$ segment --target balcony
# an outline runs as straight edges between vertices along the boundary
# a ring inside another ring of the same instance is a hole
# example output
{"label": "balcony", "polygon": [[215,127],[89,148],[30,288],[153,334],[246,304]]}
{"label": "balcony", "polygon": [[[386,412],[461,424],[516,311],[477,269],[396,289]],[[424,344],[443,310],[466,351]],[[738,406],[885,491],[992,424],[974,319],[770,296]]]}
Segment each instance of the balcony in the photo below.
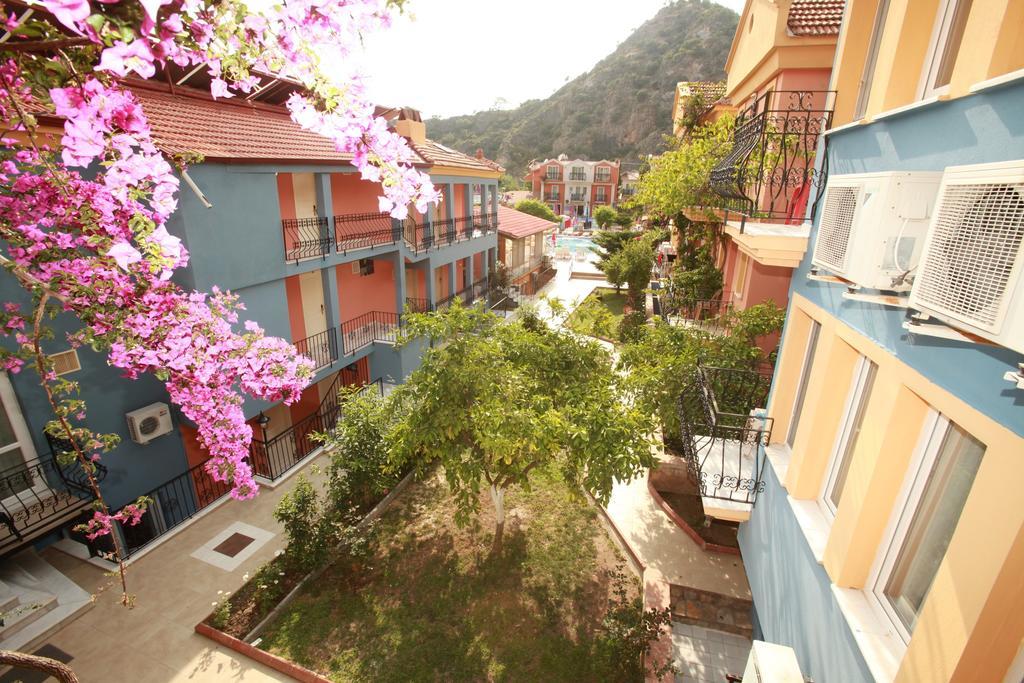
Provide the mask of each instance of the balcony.
{"label": "balcony", "polygon": [[559,174],[548,174],[543,177],[544,182],[563,182],[563,176],[560,172]]}
{"label": "balcony", "polygon": [[417,253],[422,253],[432,248],[439,248],[485,235],[496,231],[498,224],[497,213],[486,213],[449,219],[439,219],[431,223],[419,223],[411,217],[406,219],[402,228],[404,240],[409,248]]}
{"label": "balcony", "polygon": [[[334,427],[341,412],[341,403],[338,397],[338,392],[345,383],[343,375],[339,375],[328,390],[325,398],[315,412],[290,425],[288,428],[272,437],[268,437],[265,432],[254,437],[250,446],[250,458],[255,473],[272,481],[276,480],[296,466],[320,447],[320,441],[314,438],[314,434],[327,432]],[[359,392],[378,392],[383,395],[383,382],[379,379],[374,382],[363,386]]]}
{"label": "balcony", "polygon": [[460,299],[464,305],[469,305],[485,295],[488,287],[488,278],[485,277],[478,280],[466,287],[438,301],[433,308],[434,311],[443,311],[447,309],[456,298]]}
{"label": "balcony", "polygon": [[598,172],[595,176],[594,181],[596,183],[611,183],[611,177],[610,173],[602,174]]}
{"label": "balcony", "polygon": [[557,202],[561,201],[560,195],[550,194],[544,194],[544,202]]}
{"label": "balcony", "polygon": [[309,217],[296,219],[282,219],[282,226],[286,261],[298,261],[306,259],[326,256],[330,250],[331,239],[327,217]]}
{"label": "balcony", "polygon": [[732,294],[726,291],[717,298],[709,299],[688,299],[677,294],[670,287],[661,293],[655,289],[654,299],[656,308],[655,313],[661,315],[670,325],[700,329],[711,334],[724,335],[730,330],[734,321],[733,315]]}
{"label": "balcony", "polygon": [[313,360],[317,371],[334,363],[338,358],[337,336],[334,328],[332,328],[293,343],[299,353]]}
{"label": "balcony", "polygon": [[400,314],[383,311],[371,311],[344,322],[340,325],[342,354],[346,356],[352,355],[375,342],[389,342],[393,343],[396,339],[402,322]]}
{"label": "balcony", "polygon": [[335,246],[338,252],[343,254],[349,251],[387,244],[394,244],[402,238],[401,230],[394,227],[394,223],[390,215],[386,213],[360,213],[358,214],[334,215]]}
{"label": "balcony", "polygon": [[[62,466],[51,453],[28,460],[0,472],[0,555],[6,555],[27,545],[36,539],[72,521],[91,508],[94,498],[85,473],[76,462]],[[101,481],[108,471],[101,465],[97,465],[96,479]]]}
{"label": "balcony", "polygon": [[731,149],[710,173],[710,188],[720,200],[715,206],[750,217],[786,224],[802,224],[810,194],[814,192],[816,199],[828,179],[827,152],[823,150],[822,163],[816,168],[815,163],[819,142],[831,124],[836,92],[832,91],[769,91],[759,97],[737,116]]}
{"label": "balcony", "polygon": [[683,453],[691,478],[699,487],[706,516],[733,521],[742,521],[748,518],[757,495],[764,487],[762,476],[765,458],[764,448],[769,442],[773,422],[761,409],[766,403],[771,378],[769,373],[755,370],[699,367],[693,371],[688,384],[679,397],[678,405]]}
{"label": "balcony", "polygon": [[569,177],[569,181],[587,181],[586,172],[570,172]]}

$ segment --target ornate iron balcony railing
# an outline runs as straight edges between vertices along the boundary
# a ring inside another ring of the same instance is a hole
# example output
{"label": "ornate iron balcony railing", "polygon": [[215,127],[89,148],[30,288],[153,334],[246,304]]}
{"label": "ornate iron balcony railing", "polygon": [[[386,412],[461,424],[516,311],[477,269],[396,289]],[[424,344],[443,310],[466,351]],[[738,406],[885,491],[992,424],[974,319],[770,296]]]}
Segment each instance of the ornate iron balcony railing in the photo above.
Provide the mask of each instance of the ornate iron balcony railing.
{"label": "ornate iron balcony railing", "polygon": [[712,204],[751,216],[789,223],[802,223],[810,194],[819,195],[828,178],[827,152],[818,160],[816,154],[823,134],[831,125],[836,91],[769,91],[757,98],[737,116],[730,152],[715,166],[710,175],[709,187],[722,201]]}
{"label": "ornate iron balcony railing", "polygon": [[337,335],[334,327],[324,331],[297,341],[294,344],[299,353],[313,360],[316,365],[316,370],[329,366],[338,359]]}
{"label": "ornate iron balcony railing", "polygon": [[545,175],[542,179],[546,182],[563,182],[563,176],[560,172],[559,174],[550,175]]}
{"label": "ornate iron balcony railing", "polygon": [[692,479],[698,486],[703,497],[753,504],[757,493],[763,490],[762,474],[764,462],[764,447],[769,443],[773,420],[757,410],[765,405],[771,376],[756,370],[697,367],[677,401],[683,452]]}
{"label": "ornate iron balcony railing", "polygon": [[400,315],[392,312],[378,311],[371,311],[344,322],[340,325],[341,333],[341,346],[342,354],[346,356],[351,355],[375,342],[392,342],[396,340],[398,331],[402,322]]}
{"label": "ornate iron balcony railing", "polygon": [[[86,476],[76,461],[62,466],[54,454],[46,454],[0,471],[0,555],[6,555],[27,545],[37,538],[71,521],[91,506],[94,498]],[[97,463],[95,477],[100,482],[106,475],[107,469]]]}
{"label": "ornate iron balcony railing", "polygon": [[569,177],[570,181],[586,181],[586,172],[570,172]]}

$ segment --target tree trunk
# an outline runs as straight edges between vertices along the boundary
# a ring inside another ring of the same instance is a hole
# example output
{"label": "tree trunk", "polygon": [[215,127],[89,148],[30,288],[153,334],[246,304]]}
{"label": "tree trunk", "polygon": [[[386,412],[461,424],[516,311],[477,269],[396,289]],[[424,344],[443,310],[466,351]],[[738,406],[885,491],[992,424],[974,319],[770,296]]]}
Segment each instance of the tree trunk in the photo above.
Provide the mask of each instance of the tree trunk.
{"label": "tree trunk", "polygon": [[503,537],[505,521],[505,514],[504,503],[505,489],[491,486],[490,491],[495,508],[495,516],[496,520],[495,533],[491,552],[495,555],[500,553]]}
{"label": "tree trunk", "polygon": [[14,667],[39,671],[55,678],[62,683],[78,683],[79,679],[70,667],[54,659],[8,650],[0,650],[0,665],[9,665]]}

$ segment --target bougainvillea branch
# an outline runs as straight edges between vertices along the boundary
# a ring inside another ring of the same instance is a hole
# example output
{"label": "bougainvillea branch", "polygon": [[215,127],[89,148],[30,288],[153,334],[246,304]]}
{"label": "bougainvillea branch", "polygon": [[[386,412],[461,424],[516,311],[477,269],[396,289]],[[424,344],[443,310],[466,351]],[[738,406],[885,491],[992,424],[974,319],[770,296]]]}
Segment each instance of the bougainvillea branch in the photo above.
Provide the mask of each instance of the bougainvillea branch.
{"label": "bougainvillea branch", "polygon": [[[302,87],[286,102],[293,119],[302,127],[330,138],[369,181],[381,183],[380,209],[402,219],[413,204],[421,212],[440,199],[427,175],[413,168],[409,145],[376,116],[349,58],[364,32],[387,27],[392,3],[375,0],[289,0],[281,4],[191,0],[90,1],[86,0],[29,0],[35,10],[18,16],[4,10],[6,32],[0,40],[0,117],[9,131],[0,139],[0,235],[5,252],[0,261],[21,285],[30,301],[10,301],[0,308],[0,331],[15,343],[0,350],[0,367],[16,373],[27,363],[36,370],[55,417],[45,428],[57,444],[59,462],[80,467],[96,497],[94,515],[82,528],[90,540],[111,534],[126,604],[122,543],[113,526],[138,524],[149,502],[142,498],[112,513],[103,499],[96,475],[100,455],[117,445],[117,435],[92,433],[86,426],[86,405],[77,396],[78,384],[56,376],[42,343],[54,334],[43,322],[58,315],[72,316],[82,325],[66,339],[72,347],[87,345],[100,352],[129,379],[150,373],[163,381],[172,400],[196,427],[199,443],[210,453],[207,469],[215,480],[230,483],[232,497],[246,500],[258,490],[248,458],[252,432],[244,417],[241,392],[268,401],[295,402],[313,375],[313,364],[284,340],[269,337],[251,320],[239,326],[237,296],[215,289],[209,293],[182,290],[171,277],[189,261],[185,248],[164,224],[177,207],[178,178],[171,162],[157,149],[141,105],[119,78],[149,78],[170,65],[208,70],[213,98],[228,98],[253,91],[263,79],[285,78]],[[59,143],[40,132],[36,116],[41,112],[64,121]]]}

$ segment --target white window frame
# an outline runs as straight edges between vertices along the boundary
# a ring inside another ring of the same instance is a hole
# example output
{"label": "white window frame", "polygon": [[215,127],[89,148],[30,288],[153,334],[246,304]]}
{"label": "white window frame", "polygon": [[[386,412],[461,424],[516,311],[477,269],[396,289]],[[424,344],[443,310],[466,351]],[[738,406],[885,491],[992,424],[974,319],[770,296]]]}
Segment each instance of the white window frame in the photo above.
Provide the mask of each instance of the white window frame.
{"label": "white window frame", "polygon": [[548,165],[545,170],[545,180],[558,182],[561,175],[561,168],[555,165]]}
{"label": "white window frame", "polygon": [[842,461],[849,445],[856,416],[865,400],[870,401],[870,395],[865,395],[868,376],[874,363],[868,358],[862,355],[854,366],[849,390],[847,394],[843,415],[832,450],[828,468],[819,497],[819,504],[827,520],[834,521],[837,511],[831,499],[836,483]]}
{"label": "white window frame", "polygon": [[[821,333],[821,323],[811,318],[811,326],[806,340],[800,372],[797,379],[797,385],[795,393],[785,440],[787,447],[791,447],[795,443],[796,435],[794,428],[794,419],[799,417],[798,412],[802,412],[803,407],[799,399],[802,386],[805,400],[810,378],[807,374],[809,369],[809,362],[812,362],[816,352]],[[798,428],[800,419],[796,419],[796,427]]]}
{"label": "white window frame", "polygon": [[937,13],[924,65],[918,90],[918,99],[946,95],[949,90],[949,84],[937,87],[932,86],[936,78],[950,33],[958,4],[965,0],[941,0]]}
{"label": "white window frame", "polygon": [[[24,464],[28,467],[30,462],[37,459],[37,452],[12,384],[6,371],[0,373],[0,400],[9,420],[15,438],[15,442],[4,447],[4,451],[20,448]],[[33,484],[23,492],[32,491],[39,495],[46,491],[49,487],[45,477],[39,476],[33,478]],[[9,510],[20,509],[24,506],[17,494],[3,500],[3,505]]]}
{"label": "white window frame", "polygon": [[870,103],[870,91],[873,85],[878,63],[877,59],[890,5],[890,0],[880,0],[877,9],[868,46],[868,50],[863,71],[858,88],[858,96],[855,103],[854,116],[855,120],[863,119]]}
{"label": "white window frame", "polygon": [[922,497],[941,447],[952,424],[950,420],[934,409],[930,409],[925,420],[894,509],[891,515],[877,556],[864,591],[878,612],[885,617],[904,644],[908,645],[912,635],[892,608],[884,592],[886,583],[891,575]]}

